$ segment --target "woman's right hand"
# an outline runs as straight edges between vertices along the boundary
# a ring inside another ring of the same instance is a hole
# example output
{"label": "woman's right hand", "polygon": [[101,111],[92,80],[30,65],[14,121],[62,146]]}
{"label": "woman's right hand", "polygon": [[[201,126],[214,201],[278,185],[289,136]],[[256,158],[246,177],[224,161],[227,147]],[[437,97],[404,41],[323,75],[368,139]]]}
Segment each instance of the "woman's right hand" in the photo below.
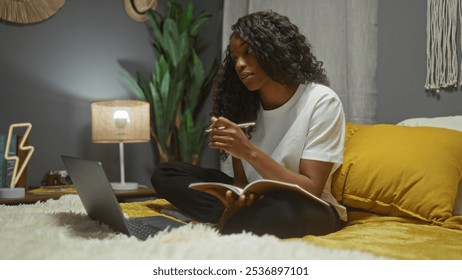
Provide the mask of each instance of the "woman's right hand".
{"label": "woman's right hand", "polygon": [[217,117],[212,117],[211,119],[212,125],[211,123],[210,140],[209,147],[216,149],[220,149],[226,152],[236,158],[245,160],[253,149],[252,144],[242,129],[238,125],[231,121],[223,117],[215,118]]}

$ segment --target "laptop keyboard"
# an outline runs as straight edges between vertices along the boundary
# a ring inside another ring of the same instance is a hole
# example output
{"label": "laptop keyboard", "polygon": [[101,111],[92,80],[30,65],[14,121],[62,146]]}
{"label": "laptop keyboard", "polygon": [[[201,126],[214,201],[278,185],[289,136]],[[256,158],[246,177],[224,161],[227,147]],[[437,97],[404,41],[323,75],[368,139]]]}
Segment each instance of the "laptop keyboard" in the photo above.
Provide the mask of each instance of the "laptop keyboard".
{"label": "laptop keyboard", "polygon": [[145,240],[149,237],[156,234],[157,232],[161,231],[160,229],[153,226],[141,220],[133,219],[127,219],[127,224],[131,235],[132,235],[140,239]]}

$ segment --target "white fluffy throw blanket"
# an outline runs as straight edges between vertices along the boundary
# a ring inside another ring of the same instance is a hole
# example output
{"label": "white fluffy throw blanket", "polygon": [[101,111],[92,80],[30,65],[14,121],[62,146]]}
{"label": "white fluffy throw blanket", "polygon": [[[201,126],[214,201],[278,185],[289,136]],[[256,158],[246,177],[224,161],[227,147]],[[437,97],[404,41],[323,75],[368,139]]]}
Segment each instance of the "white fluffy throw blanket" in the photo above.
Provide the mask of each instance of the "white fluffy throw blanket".
{"label": "white fluffy throw blanket", "polygon": [[317,247],[303,241],[291,240],[281,240],[271,236],[260,237],[246,233],[224,236],[218,234],[216,230],[203,225],[188,225],[166,232],[162,232],[144,241],[113,232],[112,230],[88,218],[78,196],[74,195],[65,195],[59,199],[31,205],[8,206],[0,204],[0,259],[50,259],[55,260],[84,259],[165,259],[201,260],[208,259],[329,259],[377,259],[373,255],[357,251],[339,250]]}

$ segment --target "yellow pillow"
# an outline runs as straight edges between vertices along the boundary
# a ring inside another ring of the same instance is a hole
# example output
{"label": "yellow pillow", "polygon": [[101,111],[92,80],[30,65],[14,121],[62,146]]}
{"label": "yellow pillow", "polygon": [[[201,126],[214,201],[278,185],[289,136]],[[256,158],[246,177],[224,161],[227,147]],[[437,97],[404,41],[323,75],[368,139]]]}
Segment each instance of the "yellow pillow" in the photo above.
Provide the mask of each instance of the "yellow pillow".
{"label": "yellow pillow", "polygon": [[332,192],[336,199],[348,207],[357,208],[380,214],[396,216],[412,217],[442,225],[445,220],[451,217],[457,193],[458,185],[462,178],[462,132],[448,129],[431,127],[407,127],[383,124],[375,125],[360,125],[348,123],[346,131],[344,159],[344,163],[334,176]]}

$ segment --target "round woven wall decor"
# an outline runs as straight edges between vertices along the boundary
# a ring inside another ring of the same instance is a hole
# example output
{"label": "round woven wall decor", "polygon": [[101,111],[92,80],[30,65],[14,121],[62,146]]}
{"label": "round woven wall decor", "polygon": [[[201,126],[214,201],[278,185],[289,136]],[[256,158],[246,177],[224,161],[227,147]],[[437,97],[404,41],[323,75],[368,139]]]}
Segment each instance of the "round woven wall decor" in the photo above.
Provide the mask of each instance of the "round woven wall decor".
{"label": "round woven wall decor", "polygon": [[23,24],[36,23],[47,19],[56,13],[64,4],[65,0],[0,0],[0,19],[10,22]]}

